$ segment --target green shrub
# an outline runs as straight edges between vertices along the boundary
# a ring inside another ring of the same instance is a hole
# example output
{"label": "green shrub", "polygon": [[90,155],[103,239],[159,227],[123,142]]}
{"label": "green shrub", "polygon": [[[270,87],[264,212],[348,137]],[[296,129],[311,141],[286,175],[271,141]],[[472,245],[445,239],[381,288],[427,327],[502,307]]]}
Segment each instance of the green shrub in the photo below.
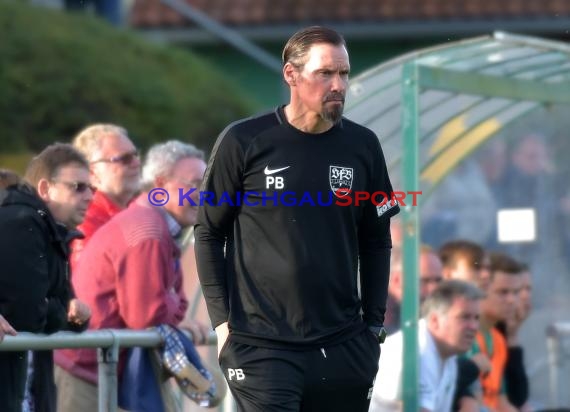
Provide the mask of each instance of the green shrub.
{"label": "green shrub", "polygon": [[216,137],[228,123],[253,112],[253,104],[241,94],[235,85],[206,63],[189,52],[163,45],[151,44],[125,30],[116,30],[97,18],[62,12],[5,0],[0,0],[0,151],[37,151],[55,141],[68,141],[85,125],[96,122],[111,122],[125,126],[137,144],[144,148],[155,142],[175,138],[191,142],[208,151]]}

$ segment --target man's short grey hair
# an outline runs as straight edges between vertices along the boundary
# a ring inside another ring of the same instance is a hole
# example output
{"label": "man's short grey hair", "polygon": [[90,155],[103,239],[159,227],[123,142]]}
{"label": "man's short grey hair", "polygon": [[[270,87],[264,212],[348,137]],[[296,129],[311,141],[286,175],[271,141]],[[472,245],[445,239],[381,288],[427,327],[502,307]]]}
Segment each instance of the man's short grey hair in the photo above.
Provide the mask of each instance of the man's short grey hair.
{"label": "man's short grey hair", "polygon": [[112,124],[98,123],[100,124],[93,124],[82,129],[74,138],[71,144],[84,155],[89,162],[96,161],[95,156],[98,156],[102,146],[103,137],[110,135],[122,135],[128,138],[128,133],[125,128]]}
{"label": "man's short grey hair", "polygon": [[484,292],[472,283],[459,280],[447,280],[442,282],[438,286],[425,300],[422,306],[422,315],[426,316],[432,313],[447,314],[454,301],[459,298],[464,298],[467,300],[482,300],[485,296]]}
{"label": "man's short grey hair", "polygon": [[204,160],[205,156],[204,152],[193,145],[176,140],[171,140],[165,143],[156,144],[149,149],[142,170],[142,181],[143,187],[147,189],[153,186],[156,178],[161,177],[169,176],[177,162],[185,158],[196,158]]}

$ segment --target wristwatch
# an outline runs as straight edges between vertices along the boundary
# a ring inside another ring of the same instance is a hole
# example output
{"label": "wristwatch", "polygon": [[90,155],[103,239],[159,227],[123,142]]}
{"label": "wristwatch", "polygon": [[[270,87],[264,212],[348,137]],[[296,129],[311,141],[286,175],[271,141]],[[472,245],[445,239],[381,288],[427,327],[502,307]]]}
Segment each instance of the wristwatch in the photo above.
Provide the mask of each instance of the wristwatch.
{"label": "wristwatch", "polygon": [[384,342],[386,338],[387,334],[387,333],[384,327],[382,326],[369,326],[368,329],[377,337],[379,344],[385,343]]}

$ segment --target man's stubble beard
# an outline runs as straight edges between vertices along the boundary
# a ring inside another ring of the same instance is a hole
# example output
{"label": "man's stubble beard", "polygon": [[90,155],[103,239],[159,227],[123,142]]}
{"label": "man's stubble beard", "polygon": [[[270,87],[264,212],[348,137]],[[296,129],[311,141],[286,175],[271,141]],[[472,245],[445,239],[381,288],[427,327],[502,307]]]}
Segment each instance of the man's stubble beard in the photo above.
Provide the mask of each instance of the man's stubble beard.
{"label": "man's stubble beard", "polygon": [[321,117],[325,120],[330,122],[336,125],[338,123],[339,123],[342,117],[344,108],[344,103],[338,105],[334,105],[330,108],[325,107],[321,113]]}

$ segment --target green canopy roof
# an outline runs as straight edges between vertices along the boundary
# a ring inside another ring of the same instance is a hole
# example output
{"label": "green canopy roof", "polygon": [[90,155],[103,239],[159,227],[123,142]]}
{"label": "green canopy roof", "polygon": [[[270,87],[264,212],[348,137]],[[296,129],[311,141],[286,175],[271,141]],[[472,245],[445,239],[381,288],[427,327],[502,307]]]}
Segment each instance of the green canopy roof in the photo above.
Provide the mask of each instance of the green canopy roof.
{"label": "green canopy roof", "polygon": [[547,103],[570,103],[570,46],[560,42],[498,32],[490,36],[484,36],[417,51],[376,66],[352,80],[347,95],[346,116],[374,130],[379,137],[392,173],[397,181],[403,153],[402,133],[404,64],[415,64],[419,81],[418,120],[419,164],[423,189],[429,189],[430,185],[436,184],[473,150],[515,120]]}

